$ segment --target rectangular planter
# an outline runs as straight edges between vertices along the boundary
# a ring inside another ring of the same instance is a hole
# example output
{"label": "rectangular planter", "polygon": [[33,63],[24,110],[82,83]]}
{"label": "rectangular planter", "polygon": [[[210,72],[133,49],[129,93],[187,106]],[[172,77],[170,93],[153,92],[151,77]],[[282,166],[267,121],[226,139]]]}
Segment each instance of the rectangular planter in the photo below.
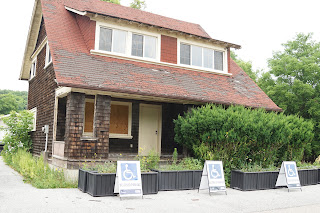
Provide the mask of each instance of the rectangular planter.
{"label": "rectangular planter", "polygon": [[276,183],[279,172],[278,171],[262,172],[244,172],[236,170],[231,171],[231,180],[230,187],[235,189],[244,190],[242,191],[257,190],[268,189],[272,189],[276,188]]}
{"label": "rectangular planter", "polygon": [[[95,197],[110,196],[114,196],[114,187],[115,183],[116,175],[115,173],[108,173],[110,174],[105,173],[87,172],[87,193]],[[143,193],[144,195],[151,194],[157,194],[158,192],[158,177],[156,172],[150,172],[146,173],[142,173],[141,175],[142,181],[142,187]]]}
{"label": "rectangular planter", "polygon": [[320,167],[318,170],[318,183],[320,183]]}
{"label": "rectangular planter", "polygon": [[109,196],[113,196],[114,194],[114,189],[116,174],[114,173],[103,173],[87,172],[87,193],[94,197]]}
{"label": "rectangular planter", "polygon": [[87,190],[87,173],[88,171],[80,169],[79,168],[78,181],[78,189],[82,191],[82,192],[86,192]]}
{"label": "rectangular planter", "polygon": [[299,177],[301,186],[312,185],[314,185],[318,183],[319,177],[319,169],[300,169],[302,170],[298,170]]}
{"label": "rectangular planter", "polygon": [[196,170],[176,171],[170,171],[152,170],[158,172],[158,183],[159,191],[174,190],[198,189],[200,184],[202,172],[202,170]]}

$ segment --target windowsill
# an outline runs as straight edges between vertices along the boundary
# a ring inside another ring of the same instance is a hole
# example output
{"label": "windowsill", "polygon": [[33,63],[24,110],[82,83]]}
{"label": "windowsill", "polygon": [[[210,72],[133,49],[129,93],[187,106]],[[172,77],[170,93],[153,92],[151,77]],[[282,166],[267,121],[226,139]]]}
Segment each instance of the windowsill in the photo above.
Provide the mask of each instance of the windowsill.
{"label": "windowsill", "polygon": [[52,60],[51,62],[47,63],[44,68],[45,69],[51,65],[52,64]]}
{"label": "windowsill", "polygon": [[80,140],[84,141],[83,140],[91,141],[98,140],[98,138],[92,136],[88,136],[84,135],[85,136],[80,137]]}
{"label": "windowsill", "polygon": [[115,134],[109,134],[109,138],[125,139],[131,139],[134,137],[132,136],[127,135]]}
{"label": "windowsill", "polygon": [[129,60],[146,63],[160,65],[164,66],[177,68],[203,72],[210,73],[227,76],[233,76],[231,75],[233,74],[222,71],[207,69],[199,67],[195,67],[186,65],[178,64],[173,64],[159,61],[145,58],[141,58],[137,57],[122,55],[109,52],[102,51],[98,50],[92,50],[94,49],[90,50],[90,53],[94,55],[105,56],[111,57],[113,58]]}

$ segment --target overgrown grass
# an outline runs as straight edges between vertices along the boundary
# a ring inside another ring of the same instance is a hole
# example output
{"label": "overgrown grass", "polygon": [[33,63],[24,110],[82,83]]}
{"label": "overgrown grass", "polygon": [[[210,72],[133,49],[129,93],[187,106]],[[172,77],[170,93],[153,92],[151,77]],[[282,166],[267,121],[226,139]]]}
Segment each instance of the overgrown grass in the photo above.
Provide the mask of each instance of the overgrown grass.
{"label": "overgrown grass", "polygon": [[197,159],[189,158],[185,158],[178,162],[173,161],[173,163],[171,164],[164,165],[160,167],[160,170],[168,170],[175,171],[192,170],[201,170],[203,169],[203,165],[202,161],[201,161]]}
{"label": "overgrown grass", "polygon": [[5,163],[14,169],[18,172],[24,177],[24,181],[31,184],[34,187],[43,189],[48,188],[76,188],[77,186],[76,182],[72,182],[65,179],[63,171],[51,169],[48,164],[44,162],[42,157],[38,158],[32,156],[32,154],[23,149],[19,149],[16,153],[9,154],[9,153],[2,152],[3,160],[4,158]]}

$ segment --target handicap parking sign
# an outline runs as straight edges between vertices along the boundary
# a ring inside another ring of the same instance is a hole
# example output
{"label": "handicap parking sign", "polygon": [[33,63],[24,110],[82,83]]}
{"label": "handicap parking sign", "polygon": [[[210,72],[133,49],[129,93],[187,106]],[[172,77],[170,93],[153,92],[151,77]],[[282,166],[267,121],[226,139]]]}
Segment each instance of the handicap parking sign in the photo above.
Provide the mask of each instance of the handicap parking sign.
{"label": "handicap parking sign", "polygon": [[221,165],[219,164],[209,164],[209,171],[210,179],[220,179],[222,178]]}
{"label": "handicap parking sign", "polygon": [[138,180],[137,168],[137,164],[135,163],[122,163],[121,165],[121,169],[122,181],[127,181]]}
{"label": "handicap parking sign", "polygon": [[288,163],[284,166],[286,166],[286,169],[287,177],[292,178],[297,177],[297,173],[295,164]]}

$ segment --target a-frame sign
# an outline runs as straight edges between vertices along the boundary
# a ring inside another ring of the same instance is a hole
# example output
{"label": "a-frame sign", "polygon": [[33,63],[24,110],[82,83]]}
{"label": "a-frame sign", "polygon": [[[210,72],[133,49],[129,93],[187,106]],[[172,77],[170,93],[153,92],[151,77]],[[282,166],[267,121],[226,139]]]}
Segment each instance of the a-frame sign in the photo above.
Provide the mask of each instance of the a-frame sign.
{"label": "a-frame sign", "polygon": [[283,162],[280,169],[276,184],[276,186],[286,186],[288,187],[288,191],[291,189],[300,189],[302,192],[302,190],[299,178],[298,171],[296,166],[296,162],[292,161],[283,161]]}

